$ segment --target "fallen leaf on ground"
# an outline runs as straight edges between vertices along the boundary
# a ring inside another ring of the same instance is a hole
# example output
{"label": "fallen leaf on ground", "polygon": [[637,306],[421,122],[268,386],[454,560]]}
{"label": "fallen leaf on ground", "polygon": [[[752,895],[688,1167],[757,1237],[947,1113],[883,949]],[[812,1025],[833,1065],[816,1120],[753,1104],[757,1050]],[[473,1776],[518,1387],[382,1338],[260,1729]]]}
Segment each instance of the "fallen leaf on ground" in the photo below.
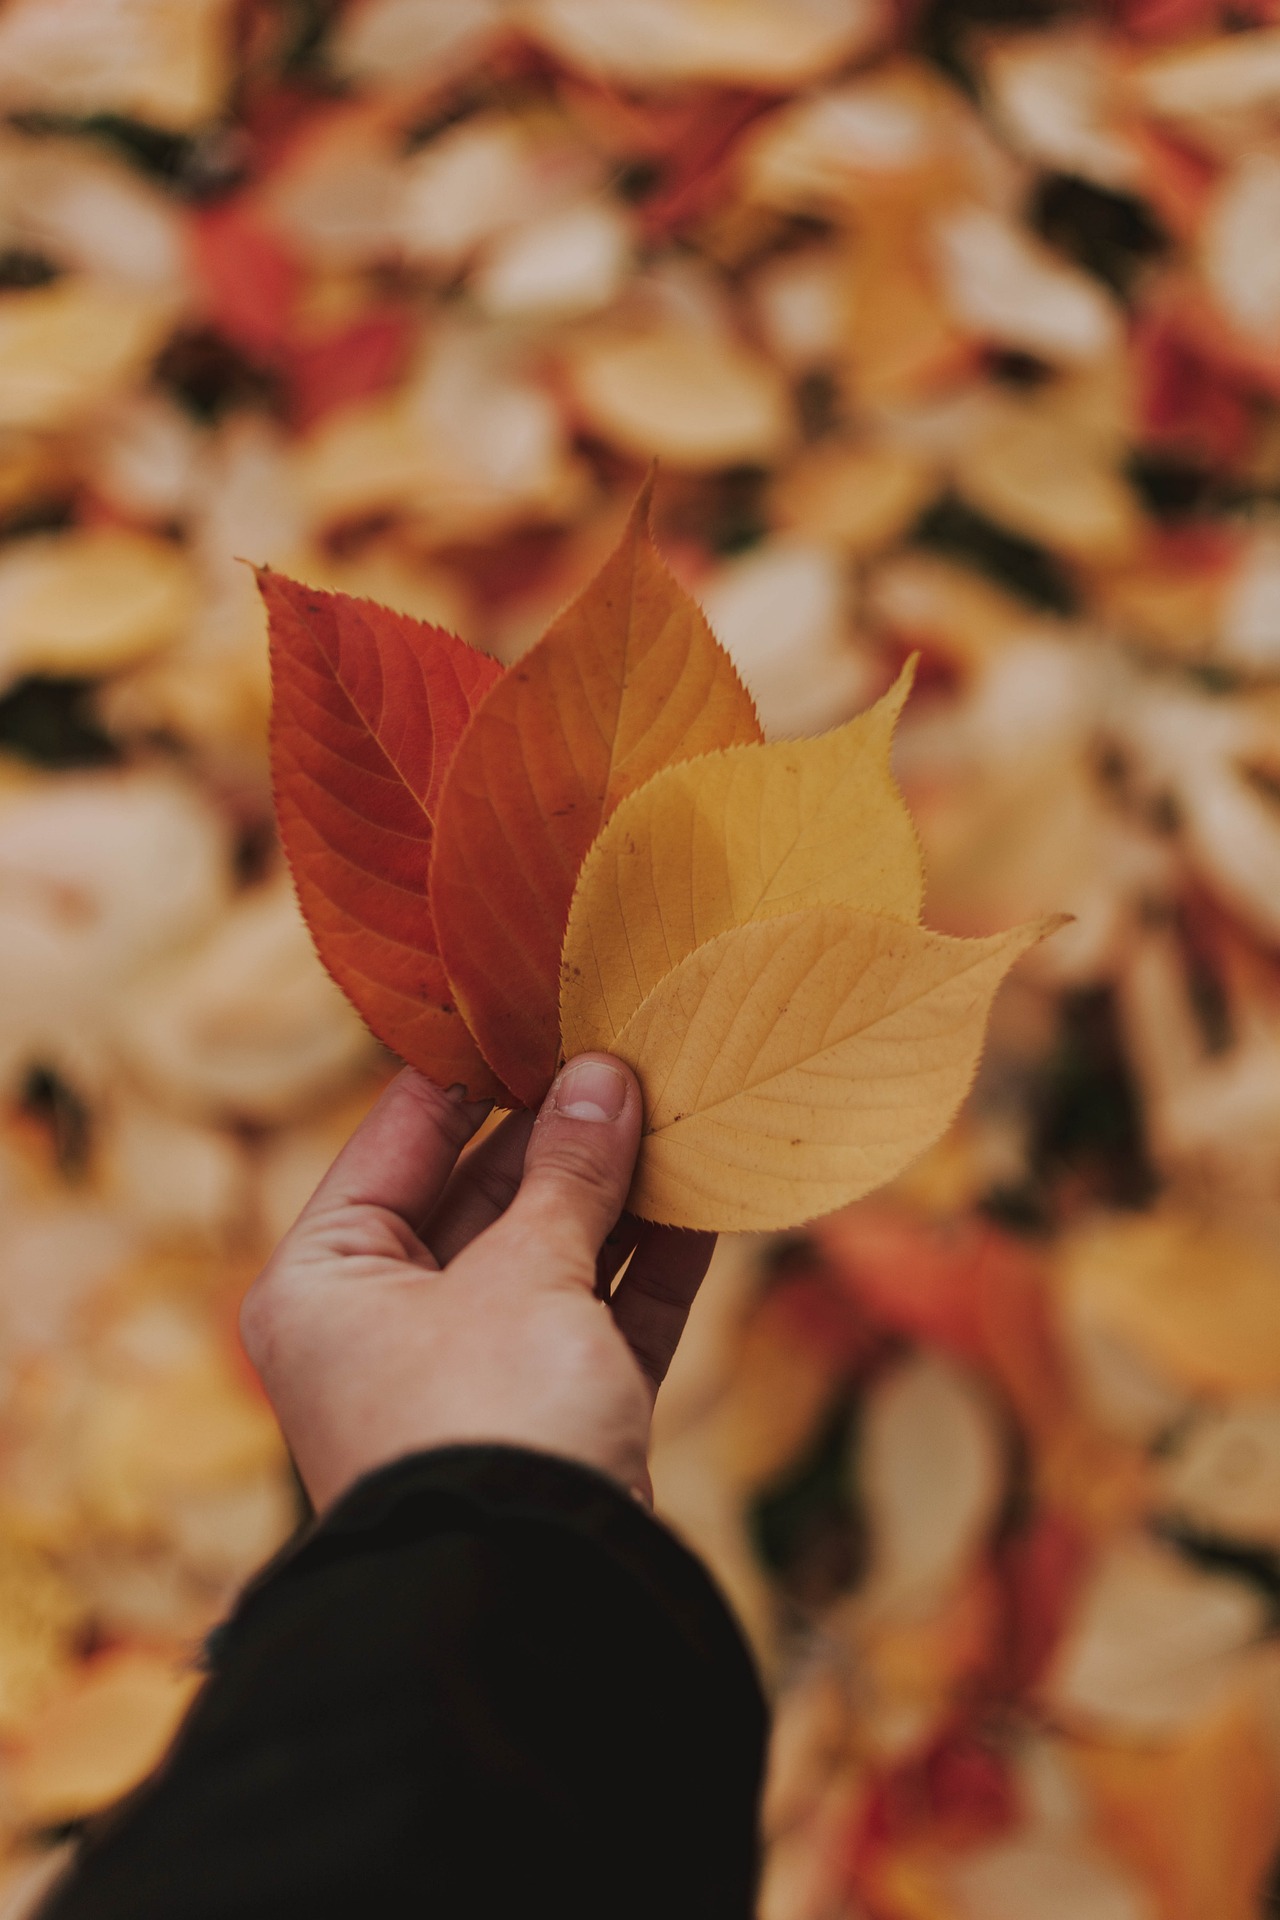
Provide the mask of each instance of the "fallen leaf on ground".
{"label": "fallen leaf on ground", "polygon": [[1048,1709],[1067,1724],[1111,1740],[1149,1741],[1172,1738],[1206,1713],[1217,1710],[1241,1676],[1240,1655],[1261,1639],[1267,1620],[1266,1604],[1257,1589],[1226,1575],[1201,1571],[1175,1552],[1139,1537],[1119,1540],[1102,1559],[1080,1597],[1075,1616],[1053,1658],[1044,1686]]}
{"label": "fallen leaf on ground", "polygon": [[158,1762],[201,1680],[197,1673],[181,1668],[174,1656],[140,1649],[121,1649],[103,1655],[86,1665],[68,1689],[35,1717],[12,1764],[12,1788],[23,1815],[32,1825],[49,1826],[98,1810],[135,1785]]}

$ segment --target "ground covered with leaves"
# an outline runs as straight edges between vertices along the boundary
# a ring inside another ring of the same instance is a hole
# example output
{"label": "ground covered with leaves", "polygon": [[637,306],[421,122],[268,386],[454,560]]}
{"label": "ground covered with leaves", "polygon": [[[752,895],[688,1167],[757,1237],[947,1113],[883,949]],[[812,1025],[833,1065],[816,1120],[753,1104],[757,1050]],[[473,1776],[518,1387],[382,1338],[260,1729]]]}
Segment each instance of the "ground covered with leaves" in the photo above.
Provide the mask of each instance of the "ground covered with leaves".
{"label": "ground covered with leaves", "polygon": [[233,1335],[238,1294],[391,1067],[316,961],[276,845],[267,759],[267,636],[248,561],[440,623],[509,665],[614,550],[653,456],[657,543],[732,655],[771,739],[819,733],[871,705],[920,652],[895,764],[923,840],[928,925],[969,938],[1062,910],[1075,915],[1002,989],[978,1082],[953,1131],[889,1188],[799,1235],[725,1242],[660,1405],[654,1473],[661,1508],[711,1562],[751,1634],[777,1704],[762,1920],[1244,1920],[1266,1911],[1280,1824],[1280,414],[1280,21],[1270,0],[1119,0],[1071,8],[982,0],[8,0],[0,9],[0,1362],[0,1886],[19,1915],[78,1823],[152,1764],[193,1687],[189,1653],[299,1511],[283,1450]]}

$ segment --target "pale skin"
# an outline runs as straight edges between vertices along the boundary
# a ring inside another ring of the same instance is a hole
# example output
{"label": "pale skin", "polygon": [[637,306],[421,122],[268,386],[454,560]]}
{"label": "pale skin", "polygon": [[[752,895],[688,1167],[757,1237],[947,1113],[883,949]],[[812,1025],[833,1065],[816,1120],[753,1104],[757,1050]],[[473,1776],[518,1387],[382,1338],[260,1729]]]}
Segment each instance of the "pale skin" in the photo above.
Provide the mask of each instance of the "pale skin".
{"label": "pale skin", "polygon": [[245,1299],[240,1320],[244,1346],[266,1389],[313,1505],[323,1512],[363,1475],[407,1453],[461,1443],[500,1443],[556,1454],[602,1472],[645,1501],[651,1497],[647,1458],[653,1404],[710,1257],[711,1237],[647,1225],[622,1213],[641,1136],[641,1095],[631,1070],[604,1054],[586,1054],[564,1067],[539,1113],[513,1113],[471,1152],[463,1152],[488,1111],[407,1068],[397,1076],[342,1151]]}

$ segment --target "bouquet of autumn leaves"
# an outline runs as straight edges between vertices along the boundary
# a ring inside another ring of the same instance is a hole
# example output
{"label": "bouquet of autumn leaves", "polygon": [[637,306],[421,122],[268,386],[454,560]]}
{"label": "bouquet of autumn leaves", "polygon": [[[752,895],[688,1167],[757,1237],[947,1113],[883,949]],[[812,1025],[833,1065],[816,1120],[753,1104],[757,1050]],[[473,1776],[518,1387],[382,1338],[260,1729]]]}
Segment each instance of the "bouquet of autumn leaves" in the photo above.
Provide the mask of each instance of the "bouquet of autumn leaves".
{"label": "bouquet of autumn leaves", "polygon": [[715,1231],[792,1227],[854,1200],[895,1175],[945,1130],[973,1078],[992,997],[1011,963],[1049,928],[1039,923],[984,939],[955,939],[920,927],[923,875],[915,829],[889,769],[893,729],[910,686],[910,666],[876,706],[821,738],[765,743],[751,698],[697,606],[666,570],[649,536],[647,485],[613,554],[587,588],[509,670],[432,624],[262,570],[273,666],[272,757],[279,825],[303,912],[323,962],[381,1042],[437,1082],[507,1106],[538,1106],[564,1057],[605,1049],[634,1068],[644,1093],[644,1137],[628,1208],[650,1221]]}

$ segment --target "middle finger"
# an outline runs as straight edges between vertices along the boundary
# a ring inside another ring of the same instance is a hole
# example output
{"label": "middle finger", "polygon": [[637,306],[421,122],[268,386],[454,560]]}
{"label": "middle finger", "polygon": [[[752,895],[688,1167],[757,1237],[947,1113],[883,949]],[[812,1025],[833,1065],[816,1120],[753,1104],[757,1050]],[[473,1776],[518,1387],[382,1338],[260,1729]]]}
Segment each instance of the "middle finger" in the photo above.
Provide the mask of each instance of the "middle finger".
{"label": "middle finger", "polygon": [[442,1197],[418,1232],[442,1268],[505,1212],[520,1185],[526,1148],[536,1115],[524,1108],[507,1114],[496,1128],[465,1154],[448,1182]]}

